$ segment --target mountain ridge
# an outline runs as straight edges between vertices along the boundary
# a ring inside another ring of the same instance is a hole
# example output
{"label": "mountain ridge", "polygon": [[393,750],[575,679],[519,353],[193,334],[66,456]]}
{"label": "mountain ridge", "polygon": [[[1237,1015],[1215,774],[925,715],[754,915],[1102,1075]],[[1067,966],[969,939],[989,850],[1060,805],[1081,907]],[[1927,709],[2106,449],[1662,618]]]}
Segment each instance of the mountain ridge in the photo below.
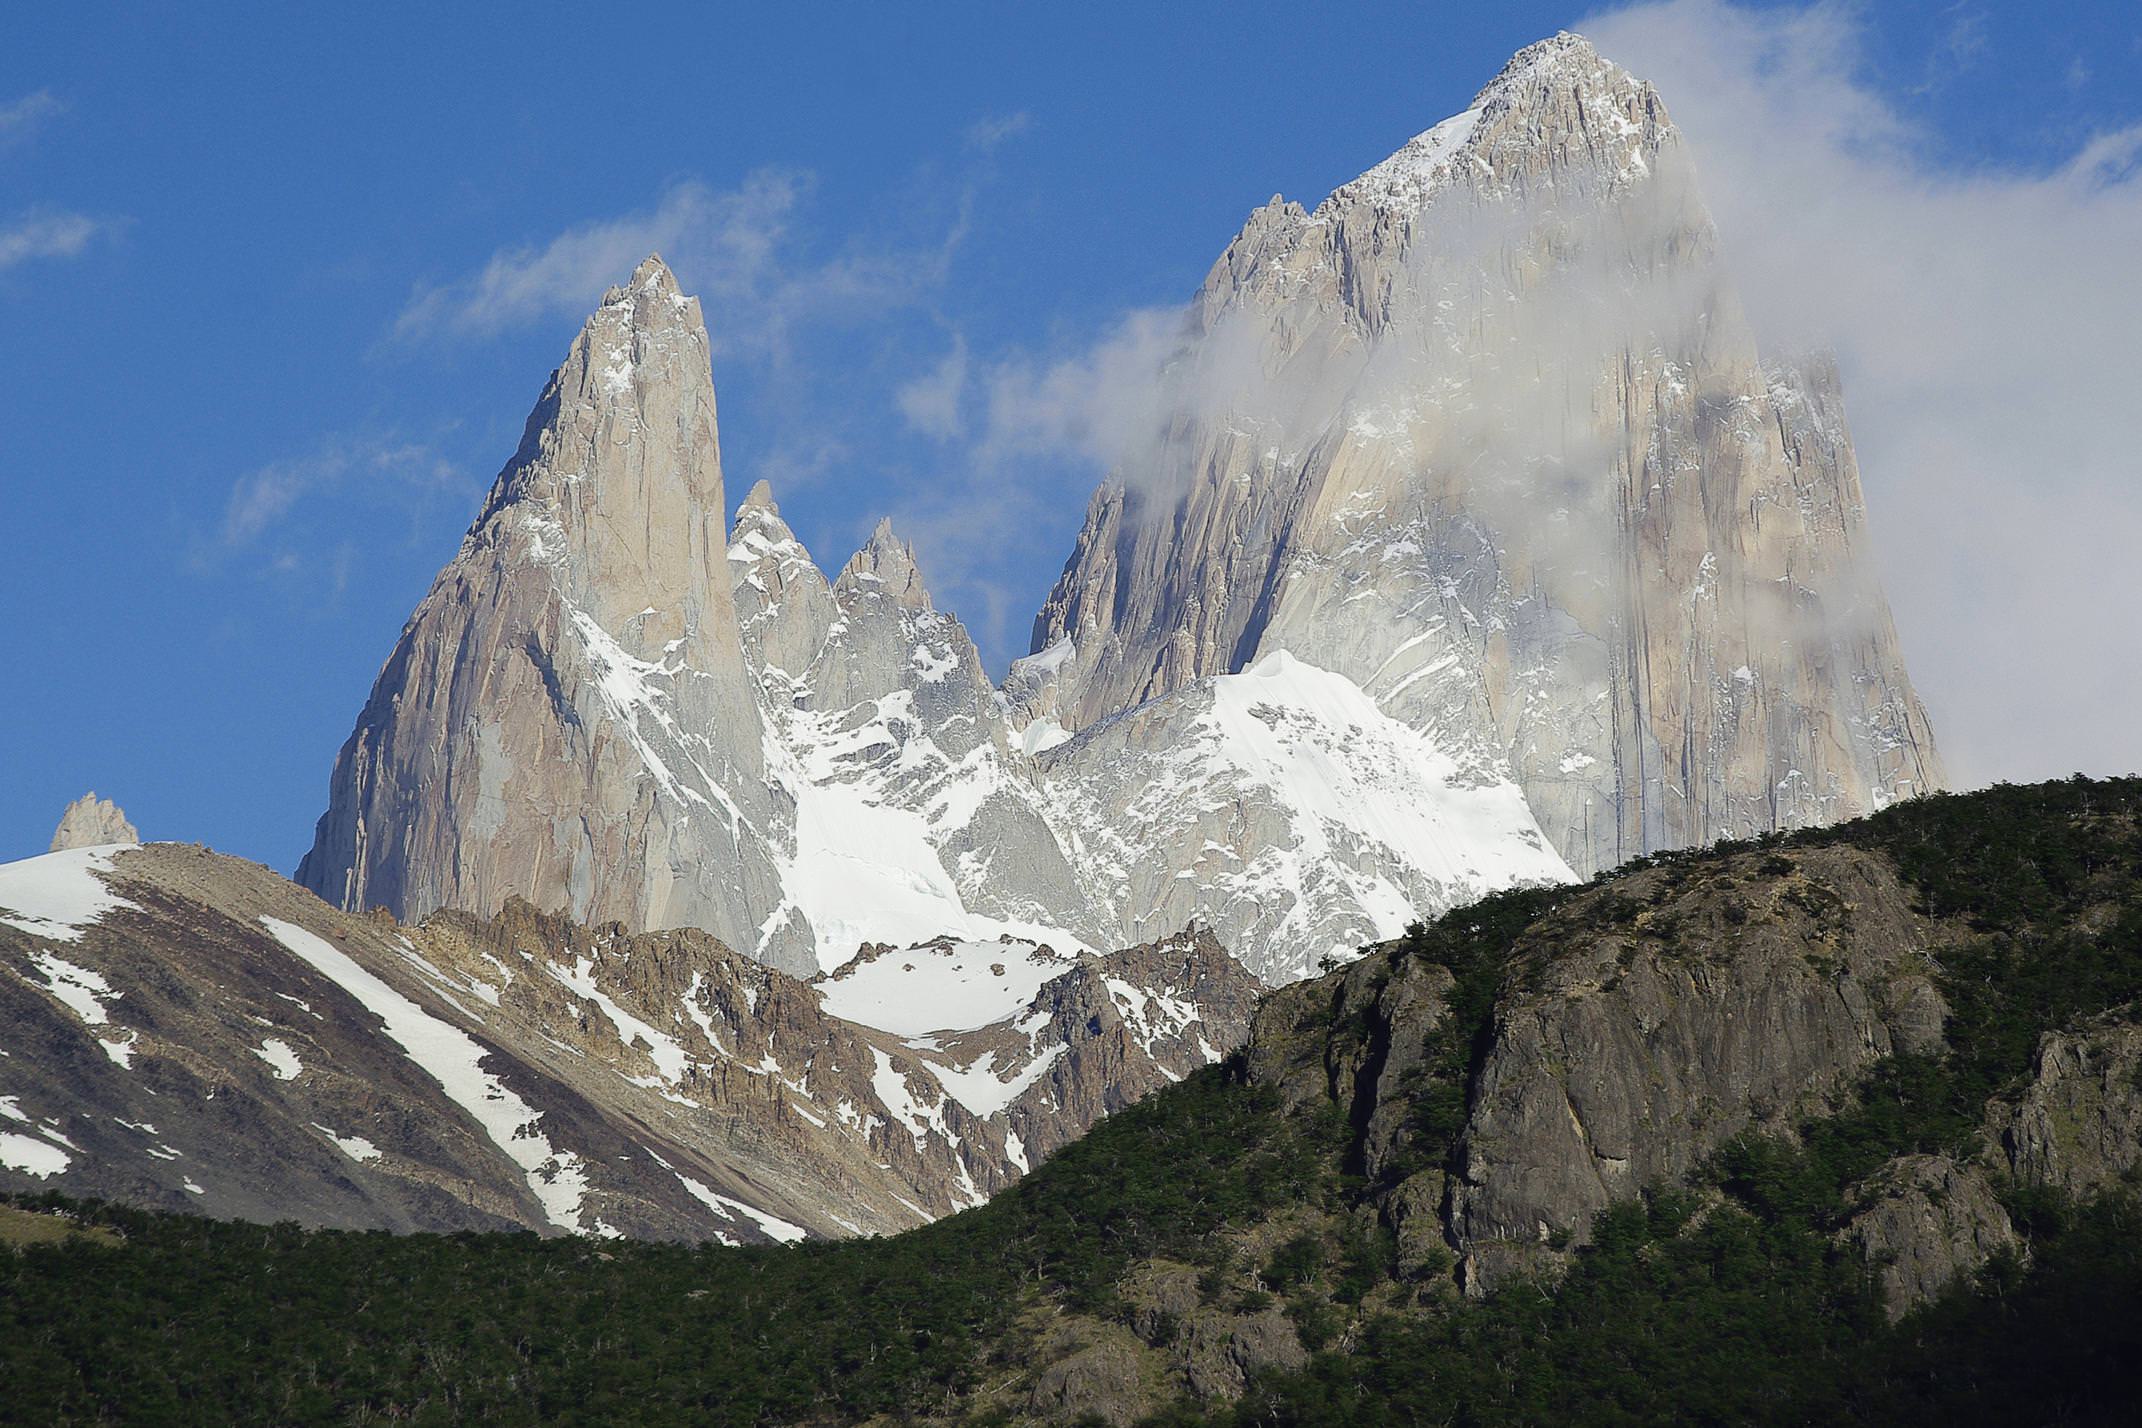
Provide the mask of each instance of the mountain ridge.
{"label": "mountain ridge", "polygon": [[[1145,941],[1202,921],[1259,976],[1278,983],[1496,887],[1582,876],[1640,853],[1846,817],[1942,784],[1941,766],[1865,552],[1864,505],[1833,366],[1768,360],[1746,327],[1687,156],[1656,92],[1567,32],[1520,51],[1465,109],[1308,210],[1282,201],[1253,213],[1192,302],[1189,337],[1159,384],[1166,433],[1104,480],[1025,656],[994,684],[958,618],[935,607],[912,551],[886,520],[829,579],[758,482],[727,521],[702,315],[657,257],[604,298],[530,417],[527,438],[383,672],[342,758],[302,881],[346,908],[494,910],[512,892],[591,920],[700,925],[768,963],[809,978],[873,941],[1016,935],[1094,948]],[[1288,693],[1268,706],[1283,752],[1231,700],[1261,681]],[[1401,797],[1348,753],[1365,729],[1405,775]],[[1382,795],[1324,799],[1310,767]]]}

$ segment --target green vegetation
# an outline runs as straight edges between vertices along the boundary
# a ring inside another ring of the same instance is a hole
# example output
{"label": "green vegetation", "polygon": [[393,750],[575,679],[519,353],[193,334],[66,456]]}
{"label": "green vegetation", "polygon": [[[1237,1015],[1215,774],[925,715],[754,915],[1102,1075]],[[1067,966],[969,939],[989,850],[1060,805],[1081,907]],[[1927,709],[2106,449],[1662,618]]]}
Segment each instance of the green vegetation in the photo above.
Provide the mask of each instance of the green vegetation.
{"label": "green vegetation", "polygon": [[0,1420],[60,1422],[783,1422],[930,1407],[974,1386],[1009,1343],[1030,1290],[1071,1309],[1111,1312],[1123,1270],[1148,1255],[1196,1255],[1214,1229],[1253,1220],[1305,1195],[1329,1151],[1214,1067],[1117,1116],[990,1205],[893,1239],[787,1248],[698,1248],[515,1235],[400,1236],[223,1223],[102,1206],[75,1207],[86,1220],[124,1235],[120,1250],[73,1242],[0,1262]]}
{"label": "green vegetation", "polygon": [[[1313,1355],[1304,1369],[1259,1374],[1241,1402],[1163,1409],[1153,1424],[2126,1422],[2142,1345],[2142,1203],[2126,1190],[2086,1206],[2019,1192],[2010,1209],[2031,1239],[2031,1266],[1998,1260],[1973,1284],[1891,1327],[1855,1254],[1835,1242],[1854,1183],[1894,1154],[1965,1149],[1989,1099],[2017,1088],[2040,1035],[2142,1000],[2142,781],[2058,784],[1916,801],[1855,825],[1762,841],[1761,878],[1795,877],[1789,850],[1842,842],[1888,852],[1932,913],[1966,930],[1940,957],[1951,1052],[1881,1062],[1844,1113],[1806,1125],[1796,1145],[1747,1137],[1726,1147],[1697,1181],[1606,1212],[1562,1279],[1465,1302],[1432,1277],[1405,1279],[1372,1207],[1398,1176],[1367,1184],[1337,1116],[1285,1116],[1233,1066],[1211,1069],[1113,1118],[992,1204],[892,1240],[774,1249],[694,1248],[505,1235],[393,1236],[216,1223],[105,1206],[69,1207],[107,1238],[78,1234],[0,1254],[0,1422],[788,1423],[923,1418],[1017,1421],[990,1392],[1030,1368],[1049,1325],[1081,1324],[1168,1347],[1186,1328],[1176,1312],[1141,1313],[1125,1289],[1132,1271],[1154,1259],[1191,1268],[1204,1305],[1246,1314],[1282,1308]],[[1412,1135],[1401,1174],[1450,1164],[1513,941],[1571,890],[1505,893],[1411,931],[1395,953],[1448,968],[1456,983],[1413,1092]],[[1707,854],[1646,860],[1675,876],[1704,876]],[[1624,896],[1608,916],[1633,923],[1645,908]]]}

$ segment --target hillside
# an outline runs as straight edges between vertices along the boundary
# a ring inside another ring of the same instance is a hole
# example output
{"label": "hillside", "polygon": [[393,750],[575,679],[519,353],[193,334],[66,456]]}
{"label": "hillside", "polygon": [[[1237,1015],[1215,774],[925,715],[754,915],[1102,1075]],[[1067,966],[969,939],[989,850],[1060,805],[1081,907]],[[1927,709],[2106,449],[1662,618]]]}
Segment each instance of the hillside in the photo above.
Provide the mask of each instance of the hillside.
{"label": "hillside", "polygon": [[0,1255],[0,1417],[37,1422],[790,1422],[1079,1420],[1123,1423],[2112,1421],[2132,1408],[2121,1373],[2142,1347],[2142,1212],[2133,1185],[2142,1139],[2142,780],[2080,781],[1915,800],[1853,824],[1640,862],[1581,887],[1501,893],[1265,1000],[1246,1051],[1114,1116],[989,1204],[890,1239],[790,1247],[700,1247],[490,1234],[392,1236],[244,1226],[106,1207],[74,1206],[90,1234]]}
{"label": "hillside", "polygon": [[0,1192],[49,1191],[216,1217],[356,1230],[511,1230],[740,1243],[898,1231],[983,1200],[1109,1112],[1218,1058],[1245,1038],[1258,984],[1202,930],[1095,957],[1015,940],[876,947],[819,983],[800,982],[694,929],[641,933],[577,923],[514,898],[493,918],[441,911],[414,925],[340,912],[262,866],[190,845],[75,847],[0,868]]}

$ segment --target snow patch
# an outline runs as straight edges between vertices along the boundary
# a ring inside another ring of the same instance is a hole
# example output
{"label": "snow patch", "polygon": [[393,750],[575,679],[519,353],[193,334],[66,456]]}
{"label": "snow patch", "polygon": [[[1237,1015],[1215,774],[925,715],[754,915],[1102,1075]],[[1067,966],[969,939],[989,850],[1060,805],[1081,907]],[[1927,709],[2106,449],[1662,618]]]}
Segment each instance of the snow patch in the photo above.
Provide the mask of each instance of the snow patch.
{"label": "snow patch", "polygon": [[264,1041],[254,1054],[266,1062],[277,1079],[287,1081],[295,1079],[302,1070],[301,1062],[291,1047],[283,1040],[271,1038]]}
{"label": "snow patch", "polygon": [[13,1132],[0,1131],[0,1165],[42,1179],[64,1172],[72,1160],[65,1151],[43,1140]]}
{"label": "snow patch", "polygon": [[0,922],[50,941],[77,941],[86,928],[117,908],[137,909],[137,905],[114,895],[97,874],[111,872],[113,856],[137,844],[111,844],[62,851],[0,865]]}
{"label": "snow patch", "polygon": [[[732,1216],[740,1215],[749,1220],[772,1238],[781,1243],[796,1243],[808,1238],[808,1232],[802,1228],[733,1198],[716,1192],[701,1182],[672,1167],[668,1167],[689,1193],[709,1208]],[[737,1242],[724,1235],[724,1241],[733,1244]]]}
{"label": "snow patch", "polygon": [[527,1183],[552,1224],[571,1230],[594,1229],[585,1223],[586,1173],[578,1154],[556,1150],[539,1129],[542,1115],[482,1065],[488,1050],[460,1030],[436,1018],[358,964],[338,948],[301,926],[263,915],[259,920],[283,946],[343,989],[383,1022],[388,1036],[402,1046],[408,1057],[478,1124],[497,1147],[524,1172]]}
{"label": "snow patch", "polygon": [[829,1014],[902,1037],[978,1028],[1011,1016],[1027,1005],[1044,984],[1074,966],[1076,959],[1029,940],[940,940],[900,950],[853,958],[836,971],[813,980]]}

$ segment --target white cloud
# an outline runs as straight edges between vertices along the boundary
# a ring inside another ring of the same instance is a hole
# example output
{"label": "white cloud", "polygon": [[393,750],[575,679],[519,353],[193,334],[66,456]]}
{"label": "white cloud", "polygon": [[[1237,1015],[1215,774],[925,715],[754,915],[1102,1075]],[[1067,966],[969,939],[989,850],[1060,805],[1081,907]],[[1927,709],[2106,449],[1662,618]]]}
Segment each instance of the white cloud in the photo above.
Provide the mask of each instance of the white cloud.
{"label": "white cloud", "polygon": [[995,365],[986,378],[986,424],[978,446],[983,464],[998,464],[1023,456],[1073,456],[1106,471],[1143,452],[1164,421],[1174,395],[1161,378],[1169,362],[1181,352],[1188,332],[1186,309],[1165,307],[1133,310],[1123,316],[1085,350],[1043,364],[1020,356]]}
{"label": "white cloud", "polygon": [[1032,127],[1032,115],[1024,110],[998,116],[989,116],[977,121],[967,129],[965,137],[968,147],[984,153],[991,152],[1010,139],[1023,133]]}
{"label": "white cloud", "polygon": [[[1751,316],[1770,350],[1832,346],[1843,365],[1871,513],[1872,539],[1912,668],[1959,783],[2142,766],[2132,710],[2142,705],[2142,663],[2132,656],[2142,598],[2142,447],[2135,439],[2136,383],[2142,376],[2142,125],[2103,134],[2051,171],[2018,172],[1940,162],[1928,135],[1863,82],[1864,39],[1854,10],[1835,5],[1748,11],[1706,0],[1680,0],[1610,12],[1579,25],[1610,56],[1656,84],[1690,145]],[[1948,41],[1968,49],[1968,28]]]}
{"label": "white cloud", "polygon": [[81,214],[57,209],[39,208],[30,211],[0,229],[0,271],[37,259],[75,257],[93,240],[110,229],[110,225]]}
{"label": "white cloud", "polygon": [[944,357],[931,371],[898,387],[895,393],[896,405],[909,425],[918,432],[939,440],[950,440],[962,434],[964,427],[961,411],[962,398],[966,387],[969,362],[967,344],[963,335],[955,334],[953,344]]}
{"label": "white cloud", "polygon": [[[374,437],[335,440],[304,456],[266,464],[237,478],[228,495],[219,535],[223,547],[234,549],[248,545],[282,522],[304,497],[338,486],[352,477],[387,478],[420,495],[461,483],[462,470],[427,445]],[[294,558],[285,553],[278,565]]]}
{"label": "white cloud", "polygon": [[733,190],[717,191],[696,180],[674,184],[650,210],[572,227],[543,243],[499,250],[471,277],[418,291],[396,321],[393,333],[404,340],[432,334],[477,338],[546,318],[581,317],[650,253],[662,253],[686,290],[702,296],[716,349],[753,351],[787,362],[799,326],[871,321],[912,305],[942,283],[951,257],[965,233],[965,203],[948,234],[926,246],[859,245],[823,261],[798,263],[795,218],[815,183],[811,174],[762,168]]}
{"label": "white cloud", "polygon": [[26,135],[44,120],[62,111],[65,106],[47,90],[39,90],[16,100],[0,105],[0,143]]}
{"label": "white cloud", "polygon": [[397,319],[396,332],[404,337],[437,330],[462,335],[485,335],[543,317],[585,314],[607,288],[621,281],[651,252],[666,253],[673,265],[693,260],[717,267],[722,283],[740,285],[755,284],[770,267],[806,180],[801,175],[761,169],[733,191],[717,193],[695,180],[674,185],[650,211],[573,227],[542,244],[500,250],[471,278],[421,291]]}

